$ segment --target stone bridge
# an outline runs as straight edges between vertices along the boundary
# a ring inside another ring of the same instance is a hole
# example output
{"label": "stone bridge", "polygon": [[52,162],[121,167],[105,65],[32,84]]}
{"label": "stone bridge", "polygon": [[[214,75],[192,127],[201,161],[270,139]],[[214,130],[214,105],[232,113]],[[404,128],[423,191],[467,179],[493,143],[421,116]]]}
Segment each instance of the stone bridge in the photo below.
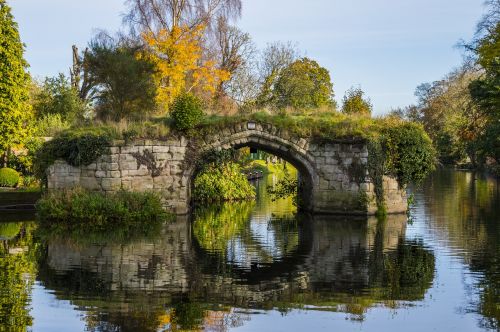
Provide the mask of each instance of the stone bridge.
{"label": "stone bridge", "polygon": [[[188,138],[183,136],[161,140],[136,140],[132,142],[114,141],[109,150],[109,154],[101,156],[96,162],[86,166],[74,167],[63,161],[57,161],[47,170],[49,190],[74,188],[78,186],[92,190],[111,192],[123,189],[135,191],[156,191],[162,196],[166,205],[178,214],[189,213],[193,180],[199,165],[208,151],[233,148],[252,147],[271,153],[289,162],[299,170],[301,208],[306,211],[320,213],[372,215],[377,211],[374,186],[369,178],[367,169],[368,151],[366,143],[362,140],[341,140],[322,143],[310,139],[302,138],[269,124],[249,121],[233,125],[215,134],[208,135],[202,139]],[[388,213],[401,213],[407,210],[406,194],[392,178],[384,177],[384,195]]]}

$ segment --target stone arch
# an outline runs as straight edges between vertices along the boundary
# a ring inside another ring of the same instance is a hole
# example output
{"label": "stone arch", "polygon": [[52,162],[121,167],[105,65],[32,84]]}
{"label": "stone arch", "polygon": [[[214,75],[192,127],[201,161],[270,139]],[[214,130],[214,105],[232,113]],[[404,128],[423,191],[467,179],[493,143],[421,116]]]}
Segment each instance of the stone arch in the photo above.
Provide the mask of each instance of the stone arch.
{"label": "stone arch", "polygon": [[[300,181],[301,209],[308,211],[313,211],[313,204],[312,200],[314,187],[318,185],[319,181],[318,172],[316,168],[315,159],[307,150],[309,142],[300,138],[294,137],[286,131],[282,131],[271,125],[264,125],[253,122],[248,122],[234,126],[233,130],[224,130],[220,133],[205,138],[200,146],[196,147],[198,158],[208,151],[226,149],[248,147],[255,148],[272,154],[285,160],[291,164],[299,171]],[[197,167],[195,162],[187,168],[184,177],[183,182],[187,184],[187,198],[190,203],[191,195],[193,184],[193,180],[196,175]]]}
{"label": "stone arch", "polygon": [[[368,149],[365,141],[358,139],[330,140],[318,142],[309,137],[299,137],[288,131],[269,124],[248,121],[239,123],[221,125],[215,133],[201,137],[175,135],[159,140],[138,139],[130,142],[116,141],[111,144],[108,154],[103,155],[91,164],[74,167],[61,160],[57,161],[47,169],[47,181],[49,190],[69,189],[78,186],[95,191],[112,192],[120,190],[145,191],[154,191],[160,195],[166,208],[178,214],[185,214],[189,212],[191,200],[192,180],[195,174],[197,161],[202,158],[205,152],[215,149],[239,148],[245,146],[254,147],[274,154],[293,164],[300,172],[303,184],[301,196],[303,200],[303,209],[317,213],[373,215],[377,210],[374,185],[368,176]],[[393,178],[383,177],[383,191],[388,213],[404,213],[407,208],[406,193]]]}

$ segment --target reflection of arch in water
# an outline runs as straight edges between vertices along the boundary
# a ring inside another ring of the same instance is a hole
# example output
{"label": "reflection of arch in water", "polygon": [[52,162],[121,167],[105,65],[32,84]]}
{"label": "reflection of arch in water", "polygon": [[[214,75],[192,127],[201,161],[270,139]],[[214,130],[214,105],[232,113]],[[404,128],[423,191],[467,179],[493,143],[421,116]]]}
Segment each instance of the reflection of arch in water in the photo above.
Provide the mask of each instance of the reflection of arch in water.
{"label": "reflection of arch in water", "polygon": [[241,266],[232,262],[227,261],[227,257],[219,252],[208,250],[201,245],[199,240],[193,235],[192,242],[194,255],[196,255],[194,259],[198,262],[202,273],[209,275],[216,274],[230,277],[237,283],[242,283],[251,285],[271,280],[275,278],[292,274],[297,266],[301,266],[311,251],[312,241],[312,227],[303,221],[307,217],[303,215],[296,224],[299,238],[297,247],[279,260],[275,260],[271,263],[260,263],[256,262],[252,264],[250,269]]}
{"label": "reflection of arch in water", "polygon": [[[49,243],[45,266],[41,266],[40,280],[45,287],[55,290],[59,299],[71,299],[76,306],[91,306],[100,311],[109,312],[124,310],[119,301],[138,303],[133,310],[145,311],[144,317],[180,297],[204,303],[220,303],[232,306],[267,308],[273,307],[277,301],[284,307],[293,307],[298,303],[314,305],[333,298],[340,304],[347,300],[368,303],[366,307],[387,300],[412,300],[420,296],[409,296],[407,292],[391,293],[390,289],[379,297],[381,287],[386,287],[371,276],[387,276],[378,272],[378,267],[370,264],[371,254],[375,251],[382,254],[395,252],[404,237],[405,227],[404,217],[395,221],[392,215],[386,223],[379,225],[375,219],[353,220],[317,216],[312,219],[300,222],[298,231],[301,235],[298,247],[284,259],[271,264],[245,269],[233,265],[199,247],[186,221],[170,225],[155,241],[140,241],[115,247],[107,245],[79,247],[66,242]],[[79,260],[79,269],[68,264],[68,257]],[[428,286],[415,288],[420,293],[426,291]],[[351,310],[347,306],[329,310]],[[347,293],[351,294],[347,297],[339,296]]]}

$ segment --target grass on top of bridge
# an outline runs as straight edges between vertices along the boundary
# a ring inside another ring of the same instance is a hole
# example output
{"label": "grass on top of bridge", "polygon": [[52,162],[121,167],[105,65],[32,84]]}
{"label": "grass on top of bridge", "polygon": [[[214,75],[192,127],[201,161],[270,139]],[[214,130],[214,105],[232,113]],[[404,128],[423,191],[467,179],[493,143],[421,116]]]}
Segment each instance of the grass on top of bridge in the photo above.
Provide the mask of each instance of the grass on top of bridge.
{"label": "grass on top of bridge", "polygon": [[[378,117],[372,118],[364,116],[348,115],[333,111],[327,112],[315,112],[271,113],[263,111],[226,116],[216,115],[206,115],[198,125],[193,129],[181,133],[188,137],[200,137],[218,133],[239,123],[249,121],[270,124],[295,136],[306,138],[313,138],[324,142],[340,140],[365,140],[378,137],[381,132],[387,128],[402,125],[407,122],[393,116]],[[117,122],[99,122],[75,127],[65,131],[79,133],[88,132],[107,135],[110,139],[164,139],[180,133],[176,130],[171,118],[167,116],[151,118],[146,120],[124,120]]]}

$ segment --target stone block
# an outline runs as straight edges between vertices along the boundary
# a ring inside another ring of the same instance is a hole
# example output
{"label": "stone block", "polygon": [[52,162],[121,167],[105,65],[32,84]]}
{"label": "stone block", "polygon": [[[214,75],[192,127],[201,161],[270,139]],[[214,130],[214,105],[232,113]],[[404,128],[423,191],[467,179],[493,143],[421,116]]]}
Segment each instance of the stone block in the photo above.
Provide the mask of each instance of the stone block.
{"label": "stone block", "polygon": [[111,154],[110,157],[110,162],[113,163],[118,163],[119,161],[119,156],[121,155],[117,154]]}
{"label": "stone block", "polygon": [[119,165],[119,169],[123,171],[126,170],[137,170],[137,161],[135,160],[131,161],[120,161]]}
{"label": "stone block", "polygon": [[132,146],[127,146],[121,147],[121,152],[122,156],[124,154],[138,153],[139,151],[138,146],[134,146],[136,145]]}
{"label": "stone block", "polygon": [[121,176],[121,172],[118,170],[114,170],[112,171],[108,171],[108,174],[111,176],[109,177],[116,178],[120,178]]}
{"label": "stone block", "polygon": [[154,156],[155,154],[155,159],[158,161],[169,160],[171,158],[171,154],[169,153],[156,153],[155,151]]}
{"label": "stone block", "polygon": [[180,147],[182,146],[175,147],[177,146],[174,146],[170,147],[170,152],[175,153],[179,153],[184,154],[186,151],[186,147]]}
{"label": "stone block", "polygon": [[80,186],[85,189],[92,190],[100,190],[102,189],[100,184],[97,178],[93,176],[91,177],[81,177],[80,180]]}
{"label": "stone block", "polygon": [[119,163],[117,162],[111,162],[113,163],[109,163],[106,168],[110,171],[114,171],[119,170]]}
{"label": "stone block", "polygon": [[132,180],[130,179],[122,179],[122,181],[121,188],[125,190],[131,190],[132,188]]}
{"label": "stone block", "polygon": [[154,186],[155,189],[162,188],[167,188],[172,185],[174,180],[171,176],[165,176],[160,176],[153,178],[153,182]]}
{"label": "stone block", "polygon": [[121,189],[121,185],[122,181],[120,178],[103,178],[101,184],[102,190],[107,191],[116,191]]}
{"label": "stone block", "polygon": [[167,153],[169,152],[170,148],[169,146],[164,146],[154,145],[152,148],[152,152],[156,154],[156,153],[160,154]]}
{"label": "stone block", "polygon": [[88,165],[81,166],[82,171],[85,170],[95,170],[93,171],[97,170],[97,163],[93,162],[95,163],[92,163]]}
{"label": "stone block", "polygon": [[99,171],[106,171],[107,169],[107,162],[106,162],[101,161],[97,162],[96,166],[96,170]]}
{"label": "stone block", "polygon": [[149,176],[144,176],[142,177],[136,177],[132,178],[132,190],[141,192],[151,190],[154,188],[153,178]]}
{"label": "stone block", "polygon": [[149,171],[144,165],[141,165],[141,167],[139,169],[129,170],[129,176],[138,176],[140,177],[149,175],[150,172]]}
{"label": "stone block", "polygon": [[110,150],[110,154],[119,154],[120,152],[120,147],[114,146],[109,148]]}
{"label": "stone block", "polygon": [[320,179],[319,184],[320,189],[330,189],[330,183],[329,181],[324,179]]}
{"label": "stone block", "polygon": [[137,159],[132,155],[127,153],[123,153],[119,155],[119,162],[126,161],[134,161]]}
{"label": "stone block", "polygon": [[82,169],[81,174],[82,177],[95,177],[95,172],[94,170]]}
{"label": "stone block", "polygon": [[99,170],[95,172],[95,177],[98,178],[102,178],[106,177],[106,171],[100,170]]}

